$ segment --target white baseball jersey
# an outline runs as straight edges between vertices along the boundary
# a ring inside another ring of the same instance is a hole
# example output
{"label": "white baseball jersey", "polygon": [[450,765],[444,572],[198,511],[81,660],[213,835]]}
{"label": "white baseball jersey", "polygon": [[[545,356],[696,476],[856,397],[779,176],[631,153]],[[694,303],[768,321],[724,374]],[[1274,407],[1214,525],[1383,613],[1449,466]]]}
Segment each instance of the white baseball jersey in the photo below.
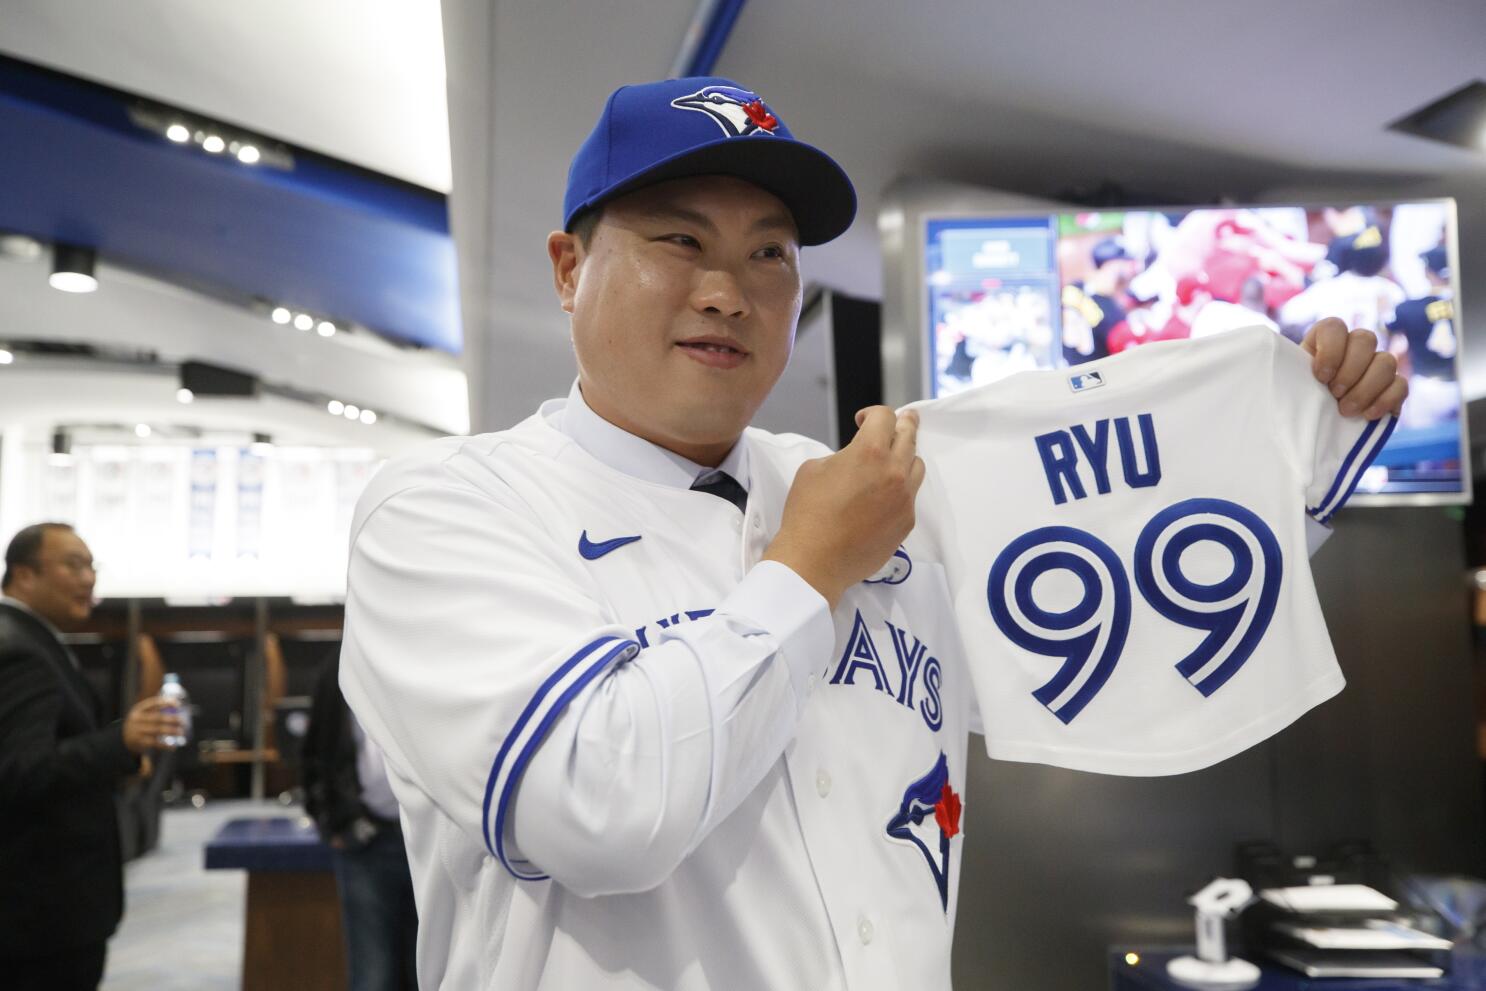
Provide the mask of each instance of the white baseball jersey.
{"label": "white baseball jersey", "polygon": [[1279,730],[1344,686],[1312,582],[1306,550],[1305,515],[1325,522],[1343,504],[1393,428],[1393,419],[1342,418],[1328,390],[1313,378],[1308,354],[1266,328],[1255,327],[1198,340],[1155,343],[1069,369],[1023,373],[980,389],[919,405],[919,452],[930,469],[919,503],[919,536],[942,549],[991,756],[1107,773],[1157,776],[1194,770],[1231,756]]}
{"label": "white baseball jersey", "polygon": [[806,438],[746,432],[748,510],[640,470],[623,472],[570,437],[564,413],[591,417],[576,390],[509,431],[437,442],[387,465],[368,485],[354,516],[341,681],[351,708],[382,751],[401,810],[420,920],[417,973],[423,989],[948,989],[971,695],[942,568],[911,539],[876,580],[849,590],[832,617],[819,594],[786,567],[759,559],[779,525],[785,496],[799,463],[830,452]]}

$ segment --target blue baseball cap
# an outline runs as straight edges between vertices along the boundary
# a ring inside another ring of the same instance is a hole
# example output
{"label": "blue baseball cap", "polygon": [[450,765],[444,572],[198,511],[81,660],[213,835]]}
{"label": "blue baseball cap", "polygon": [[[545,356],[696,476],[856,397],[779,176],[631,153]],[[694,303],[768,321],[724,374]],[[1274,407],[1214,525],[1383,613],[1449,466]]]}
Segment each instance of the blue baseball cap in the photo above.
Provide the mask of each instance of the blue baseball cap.
{"label": "blue baseball cap", "polygon": [[619,88],[610,96],[595,127],[571,161],[564,203],[564,228],[568,230],[579,213],[621,195],[658,182],[697,175],[728,175],[748,181],[779,197],[793,214],[802,246],[830,241],[849,228],[856,211],[856,193],[844,170],[824,152],[794,138],[782,119],[755,93],[723,77],[688,77]]}

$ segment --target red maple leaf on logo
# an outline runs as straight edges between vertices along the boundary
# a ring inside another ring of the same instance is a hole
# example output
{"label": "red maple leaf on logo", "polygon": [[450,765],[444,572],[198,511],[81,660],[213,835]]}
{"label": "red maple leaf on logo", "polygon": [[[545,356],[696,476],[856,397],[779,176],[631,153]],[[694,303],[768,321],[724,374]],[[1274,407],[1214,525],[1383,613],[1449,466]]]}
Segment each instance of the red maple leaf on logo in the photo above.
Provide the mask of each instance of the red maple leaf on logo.
{"label": "red maple leaf on logo", "polygon": [[950,784],[946,783],[943,788],[941,799],[935,806],[935,813],[936,821],[947,838],[952,838],[959,833],[959,826],[962,804],[959,796],[955,794]]}
{"label": "red maple leaf on logo", "polygon": [[757,99],[743,104],[743,108],[752,123],[765,130],[772,131],[778,126],[778,120],[765,106],[761,99]]}

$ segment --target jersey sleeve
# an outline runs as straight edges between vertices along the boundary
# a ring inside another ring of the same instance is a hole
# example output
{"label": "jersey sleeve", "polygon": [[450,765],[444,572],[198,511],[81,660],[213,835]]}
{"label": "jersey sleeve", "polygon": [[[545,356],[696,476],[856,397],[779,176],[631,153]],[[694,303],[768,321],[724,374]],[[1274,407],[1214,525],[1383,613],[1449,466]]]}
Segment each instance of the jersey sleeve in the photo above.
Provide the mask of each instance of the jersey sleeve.
{"label": "jersey sleeve", "polygon": [[[830,651],[831,627],[824,600],[783,565],[755,568],[714,612],[644,648],[610,615],[572,554],[561,554],[517,495],[456,482],[418,485],[396,492],[372,508],[355,533],[349,568],[340,683],[353,710],[392,768],[519,880],[553,879],[585,896],[652,887],[757,785],[794,733],[810,668]],[[794,580],[800,587],[770,597],[768,587]]]}
{"label": "jersey sleeve", "polygon": [[1313,378],[1310,355],[1298,346],[1277,335],[1270,335],[1272,352],[1270,366],[1270,408],[1279,445],[1289,459],[1304,487],[1306,511],[1315,522],[1327,525],[1357,487],[1365,470],[1373,463],[1394,429],[1396,418],[1389,414],[1375,421],[1341,415],[1336,399],[1324,385]]}

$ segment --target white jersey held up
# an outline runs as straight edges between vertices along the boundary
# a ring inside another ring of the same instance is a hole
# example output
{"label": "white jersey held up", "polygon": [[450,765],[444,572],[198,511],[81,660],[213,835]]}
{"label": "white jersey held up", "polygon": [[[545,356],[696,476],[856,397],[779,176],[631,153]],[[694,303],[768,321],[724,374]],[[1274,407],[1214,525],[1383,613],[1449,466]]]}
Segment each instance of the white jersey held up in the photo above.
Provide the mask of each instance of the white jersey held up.
{"label": "white jersey held up", "polygon": [[786,493],[800,462],[830,453],[813,441],[749,430],[747,512],[716,496],[633,477],[598,459],[562,431],[564,401],[555,401],[510,431],[438,442],[388,464],[370,483],[354,515],[341,680],[356,717],[382,749],[402,814],[420,920],[417,973],[425,989],[947,989],[962,830],[961,805],[971,696],[942,568],[910,541],[877,580],[850,589],[832,617],[818,593],[786,567],[759,559],[779,525]]}
{"label": "white jersey held up", "polygon": [[1311,577],[1306,550],[1306,515],[1325,523],[1345,501],[1393,429],[1393,417],[1371,422],[1341,416],[1327,388],[1313,379],[1308,354],[1266,328],[1248,328],[1197,340],[1156,343],[1069,369],[1020,373],[991,386],[919,405],[918,447],[930,470],[919,503],[919,535],[942,550],[992,757],[1126,775],[1174,774],[1209,766],[1268,737],[1343,687]]}

